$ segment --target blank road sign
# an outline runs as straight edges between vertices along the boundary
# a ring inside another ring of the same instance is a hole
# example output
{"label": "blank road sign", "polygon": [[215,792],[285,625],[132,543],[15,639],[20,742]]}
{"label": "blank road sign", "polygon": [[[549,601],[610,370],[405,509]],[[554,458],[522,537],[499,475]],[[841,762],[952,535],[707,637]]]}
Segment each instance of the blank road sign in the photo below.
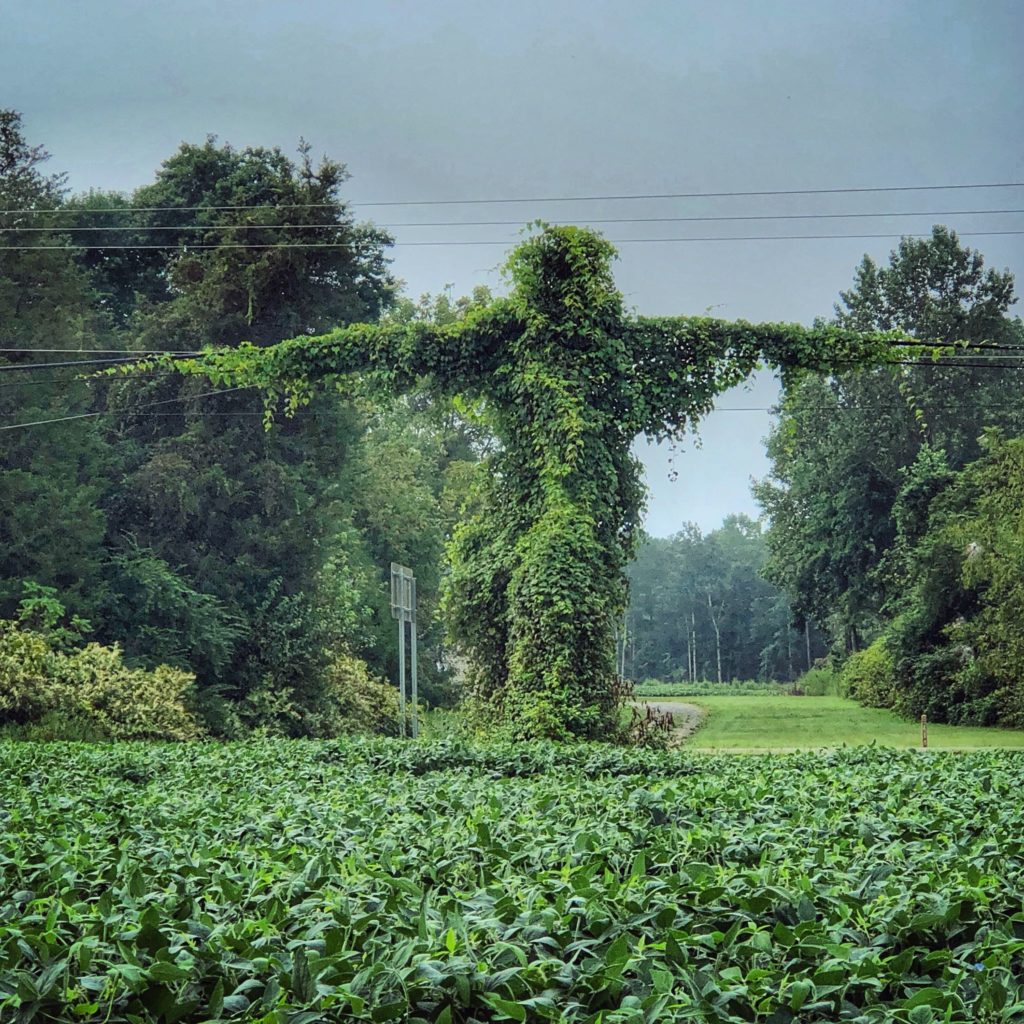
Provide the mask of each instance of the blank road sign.
{"label": "blank road sign", "polygon": [[412,570],[397,563],[391,562],[391,612],[393,618],[408,621],[413,621],[415,600],[414,579]]}

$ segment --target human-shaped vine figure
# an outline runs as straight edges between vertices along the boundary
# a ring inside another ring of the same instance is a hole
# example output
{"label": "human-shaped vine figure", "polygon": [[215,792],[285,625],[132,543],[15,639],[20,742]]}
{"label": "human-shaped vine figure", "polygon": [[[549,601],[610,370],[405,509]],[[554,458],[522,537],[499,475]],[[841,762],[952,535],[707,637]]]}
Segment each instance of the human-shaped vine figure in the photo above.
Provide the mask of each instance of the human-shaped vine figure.
{"label": "human-shaped vine figure", "polygon": [[317,383],[356,373],[392,394],[423,387],[485,401],[500,447],[476,513],[457,530],[452,542],[446,602],[449,629],[471,660],[477,700],[519,737],[612,737],[619,731],[613,636],[626,600],[625,568],[633,552],[643,503],[642,468],[629,450],[638,433],[658,438],[678,436],[698,422],[721,392],[741,382],[762,363],[782,370],[782,375],[887,361],[894,336],[783,324],[753,324],[700,317],[641,317],[627,314],[610,270],[615,249],[597,233],[576,227],[547,227],[520,245],[508,260],[511,294],[453,324],[357,324],[317,337],[299,337],[262,350],[248,345],[177,367],[222,382],[258,384],[273,397],[288,394],[297,406]]}

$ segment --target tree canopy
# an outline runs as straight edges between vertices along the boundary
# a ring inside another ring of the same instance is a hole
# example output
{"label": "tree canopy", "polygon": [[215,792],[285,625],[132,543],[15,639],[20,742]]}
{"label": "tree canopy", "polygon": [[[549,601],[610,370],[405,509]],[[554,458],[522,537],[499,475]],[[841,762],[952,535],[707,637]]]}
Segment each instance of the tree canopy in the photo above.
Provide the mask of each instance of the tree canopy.
{"label": "tree canopy", "polygon": [[[27,588],[50,588],[69,612],[89,621],[88,639],[122,646],[128,663],[150,668],[164,661],[196,673],[200,708],[211,731],[230,734],[249,727],[297,735],[319,732],[327,666],[342,652],[364,658],[377,674],[390,674],[395,659],[382,569],[397,551],[420,568],[424,693],[445,700],[441,629],[436,616],[443,551],[475,453],[438,410],[323,394],[272,435],[263,430],[261,399],[243,390],[211,396],[211,387],[160,368],[128,378],[86,378],[89,362],[49,369],[46,364],[158,349],[193,350],[213,339],[230,346],[380,317],[394,302],[397,286],[387,267],[387,235],[354,221],[341,194],[347,172],[335,161],[313,162],[306,146],[294,161],[275,149],[236,149],[212,139],[182,146],[158,168],[153,182],[128,195],[93,192],[69,199],[61,176],[45,174],[46,152],[27,143],[18,114],[0,112],[0,209],[0,239],[12,248],[0,252],[0,308],[6,347],[0,402],[0,619],[14,619]],[[237,248],[282,238],[316,247]],[[441,318],[455,321],[465,310],[456,303]],[[438,310],[415,314],[430,322]]]}
{"label": "tree canopy", "polygon": [[985,268],[981,254],[964,247],[954,233],[937,226],[929,239],[903,239],[885,268],[866,257],[856,272],[854,288],[843,292],[834,313],[837,327],[868,330],[900,330],[920,340],[965,341],[974,345],[970,352],[942,360],[847,370],[822,377],[804,376],[787,388],[780,408],[781,416],[767,443],[773,471],[754,490],[770,520],[768,578],[785,589],[796,609],[827,629],[838,649],[856,649],[879,631],[891,586],[886,577],[886,555],[896,540],[897,526],[893,511],[912,465],[925,448],[942,452],[947,466],[955,471],[979,456],[982,431],[992,425],[1018,435],[1024,428],[1024,370],[1008,356],[1024,342],[1022,323],[1007,316],[1015,297],[1012,275]]}

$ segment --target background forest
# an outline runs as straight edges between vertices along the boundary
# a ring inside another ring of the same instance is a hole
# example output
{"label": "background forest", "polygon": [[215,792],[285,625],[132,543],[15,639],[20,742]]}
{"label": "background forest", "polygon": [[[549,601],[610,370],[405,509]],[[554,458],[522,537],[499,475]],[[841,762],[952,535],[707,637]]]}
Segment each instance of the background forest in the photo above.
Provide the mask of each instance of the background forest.
{"label": "background forest", "polygon": [[[207,344],[261,343],[377,318],[453,320],[489,297],[407,299],[388,270],[388,234],[354,220],[344,200],[345,166],[326,159],[315,164],[304,145],[294,161],[276,149],[236,149],[213,140],[181,147],[135,193],[68,196],[61,176],[47,173],[45,151],[26,140],[18,114],[0,111],[0,620],[0,719],[19,727],[55,718],[108,735],[242,735],[253,729],[294,736],[393,728],[394,643],[383,569],[393,560],[416,566],[419,582],[423,692],[429,703],[450,703],[458,697],[439,614],[445,545],[492,447],[483,412],[425,396],[384,405],[351,388],[321,396],[267,432],[262,395],[154,371],[144,378],[85,377],[153,351],[189,352]],[[928,239],[904,239],[886,268],[865,259],[833,313],[838,324],[990,346],[951,367],[919,364],[800,379],[786,390],[768,446],[773,474],[755,487],[766,521],[736,515],[706,536],[690,525],[670,539],[646,539],[630,572],[631,602],[620,631],[620,669],[630,678],[791,680],[828,654],[850,692],[866,702],[950,721],[1024,725],[1024,583],[1024,420],[1021,321],[1010,316],[1015,284],[938,227]]]}
{"label": "background forest", "polygon": [[[84,377],[149,350],[192,350],[205,344],[268,343],[297,334],[382,317],[452,319],[471,304],[401,299],[386,264],[387,234],[354,223],[341,196],[346,169],[327,159],[314,166],[305,147],[296,163],[274,149],[235,150],[214,140],[183,146],[163,163],[153,183],[128,196],[95,192],[68,199],[61,176],[44,173],[46,153],[25,141],[17,114],[0,114],[0,245],[24,247],[29,226],[31,249],[4,249],[0,263],[0,321],[3,325],[0,408],[4,426],[58,418],[62,422],[3,431],[0,452],[0,619],[22,619],[66,643],[120,644],[127,665],[150,669],[163,662],[196,673],[200,717],[212,730],[230,735],[256,726],[287,735],[337,732],[336,701],[324,700],[332,677],[341,687],[367,681],[365,671],[392,676],[393,635],[382,571],[392,559],[417,566],[425,650],[423,693],[434,702],[448,698],[436,607],[443,550],[478,455],[476,438],[448,406],[405,401],[386,408],[353,394],[323,396],[267,432],[260,394],[216,388],[163,371],[123,380]],[[279,238],[284,224],[290,241],[331,247],[238,248]],[[28,709],[11,706],[7,718],[27,718]]]}

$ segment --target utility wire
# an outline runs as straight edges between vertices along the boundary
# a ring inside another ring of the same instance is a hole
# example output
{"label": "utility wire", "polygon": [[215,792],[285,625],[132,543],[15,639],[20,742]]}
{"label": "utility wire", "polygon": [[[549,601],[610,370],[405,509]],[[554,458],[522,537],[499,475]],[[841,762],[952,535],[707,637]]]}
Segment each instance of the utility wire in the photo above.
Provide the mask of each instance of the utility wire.
{"label": "utility wire", "polygon": [[[0,347],[0,353],[15,354],[32,354],[36,353],[55,354],[107,355],[111,354],[129,357],[151,355],[171,355],[183,357],[203,357],[207,352],[198,350],[141,349],[137,350],[123,349],[21,348],[22,347]],[[982,341],[960,345],[954,342],[945,342],[926,340],[897,339],[889,343],[896,347],[921,348],[944,348],[959,347],[966,353],[974,353],[981,350],[1003,351],[1017,353],[1024,356],[1024,344],[1005,344],[994,342]],[[214,354],[232,350],[232,345],[224,348],[214,350]],[[68,365],[80,362],[76,360]]]}
{"label": "utility wire", "polygon": [[120,358],[87,359],[66,361],[50,362],[13,363],[0,365],[0,373],[26,370],[62,368],[81,366],[134,363],[141,361],[137,355],[132,354],[127,357]]}
{"label": "utility wire", "polygon": [[[158,250],[182,249],[186,251],[241,249],[261,250],[276,249],[355,249],[351,242],[330,242],[318,243],[304,242],[299,243],[212,243],[116,244],[8,245],[0,246],[0,251],[17,251]],[[608,239],[613,244],[700,242],[735,242],[797,240],[890,239],[912,237],[920,238],[931,237],[928,233],[904,233],[820,234],[733,236],[702,236]],[[516,242],[515,238],[499,240],[458,240],[394,241],[391,245],[408,247],[471,246],[507,246]],[[1024,230],[999,230],[977,231],[959,231],[962,237],[980,237],[1024,234]]]}
{"label": "utility wire", "polygon": [[69,386],[76,384],[112,383],[155,379],[166,376],[178,376],[177,371],[171,370],[165,370],[157,373],[135,374],[118,378],[90,376],[80,376],[69,378],[55,378],[24,380],[24,379],[0,383],[0,388],[43,386],[50,384]]}
{"label": "utility wire", "polygon": [[[4,425],[0,425],[0,431],[9,431],[24,428],[116,414],[113,410],[103,410],[41,420]],[[143,403],[135,408],[143,408],[180,402],[187,402],[192,400],[241,391],[252,387],[252,385],[245,385],[220,390],[152,402]],[[125,410],[124,415],[133,415],[135,410]]]}
{"label": "utility wire", "polygon": [[[138,358],[133,355],[126,358],[89,359],[58,362],[40,362],[16,363],[0,365],[0,372],[19,371],[113,364],[121,365],[139,362]],[[971,366],[1016,367],[1016,363],[1005,364],[994,362],[998,358],[1009,358],[1016,354],[1007,345],[1006,349],[1001,349],[990,359],[977,359],[973,362],[966,362],[955,353],[941,358],[948,359],[959,359],[959,362],[945,362],[922,360],[883,360],[885,365],[934,366]],[[965,356],[977,357],[979,353],[972,351],[965,351]],[[936,347],[940,348],[951,347],[943,345],[929,345],[921,347],[931,348]],[[1024,361],[1024,350],[1019,357]]]}
{"label": "utility wire", "polygon": [[[932,217],[1024,214],[1024,208],[1007,209],[951,210],[797,214],[693,216],[689,217],[585,218],[585,224],[701,223],[709,222],[816,220],[821,219],[852,219],[902,217]],[[135,225],[84,226],[68,225],[0,227],[0,232],[14,233],[138,231],[231,231],[264,229],[301,230],[350,228],[345,222],[324,222],[320,223],[233,223],[229,224]],[[374,225],[380,228],[512,226],[522,226],[522,220],[490,220],[464,221],[426,221],[385,223]],[[576,223],[572,221],[556,220],[549,223],[560,225]]]}
{"label": "utility wire", "polygon": [[183,356],[201,356],[203,352],[190,350],[142,349],[138,350],[118,349],[91,349],[69,348],[32,348],[0,347],[0,353],[16,353],[21,354],[31,352],[51,354],[66,354],[99,355],[112,354],[145,356],[143,355],[163,354]]}
{"label": "utility wire", "polygon": [[[698,192],[613,194],[561,196],[478,198],[471,199],[370,201],[350,204],[337,202],[329,203],[286,203],[98,208],[79,208],[75,213],[154,212],[185,212],[223,210],[244,210],[265,207],[280,209],[328,209],[351,205],[355,207],[447,206],[553,202],[577,202],[682,199],[854,194],[898,193],[1011,188],[1024,187],[1024,182],[997,182],[960,184],[818,188],[804,189]],[[21,213],[35,215],[56,212],[50,209],[13,208],[0,211],[4,215]]]}

